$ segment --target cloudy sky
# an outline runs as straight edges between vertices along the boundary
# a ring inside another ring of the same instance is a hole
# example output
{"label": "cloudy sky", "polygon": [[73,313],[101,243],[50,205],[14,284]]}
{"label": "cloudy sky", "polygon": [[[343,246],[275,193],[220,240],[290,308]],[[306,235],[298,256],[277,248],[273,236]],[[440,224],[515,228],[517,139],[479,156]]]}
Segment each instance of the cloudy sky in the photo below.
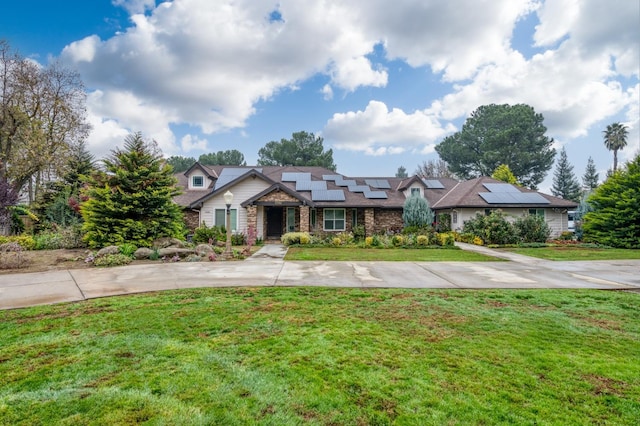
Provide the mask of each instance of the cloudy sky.
{"label": "cloudy sky", "polygon": [[[164,2],[149,0],[24,0],[5,3],[0,18],[0,36],[23,55],[44,63],[56,58],[80,72],[88,91],[87,106],[93,128],[88,147],[101,159],[133,130],[157,141],[165,154],[198,157],[201,153],[237,148],[251,165],[257,161],[257,151],[269,141],[290,137],[293,132],[304,130],[324,136],[325,149],[332,148],[339,173],[352,176],[393,176],[401,165],[411,174],[424,161],[437,158],[433,147],[447,135],[460,129],[466,117],[480,105],[494,103],[527,103],[544,116],[546,126],[557,147],[565,146],[577,177],[582,176],[588,157],[593,156],[602,178],[612,163],[612,155],[603,147],[602,130],[616,120],[629,126],[628,147],[619,154],[623,161],[639,150],[640,2],[633,0],[410,0],[315,0],[176,0]],[[553,168],[540,189],[551,187]]]}

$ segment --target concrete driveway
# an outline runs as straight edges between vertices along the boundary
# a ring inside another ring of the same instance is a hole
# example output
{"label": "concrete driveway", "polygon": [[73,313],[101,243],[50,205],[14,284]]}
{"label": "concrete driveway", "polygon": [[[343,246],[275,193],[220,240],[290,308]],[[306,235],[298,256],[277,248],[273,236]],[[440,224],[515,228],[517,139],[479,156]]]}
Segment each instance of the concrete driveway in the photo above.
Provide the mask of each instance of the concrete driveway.
{"label": "concrete driveway", "polygon": [[164,290],[201,287],[320,286],[324,287],[448,289],[478,289],[501,288],[507,289],[540,288],[574,289],[581,288],[616,290],[629,289],[640,289],[640,260],[552,262],[506,253],[498,253],[485,248],[463,245],[465,249],[480,251],[504,257],[509,261],[483,262],[353,262],[283,261],[285,250],[282,246],[267,246],[251,258],[241,262],[212,262],[149,264],[109,268],[82,269],[50,272],[0,275],[0,310],[52,303],[76,301],[108,296]]}

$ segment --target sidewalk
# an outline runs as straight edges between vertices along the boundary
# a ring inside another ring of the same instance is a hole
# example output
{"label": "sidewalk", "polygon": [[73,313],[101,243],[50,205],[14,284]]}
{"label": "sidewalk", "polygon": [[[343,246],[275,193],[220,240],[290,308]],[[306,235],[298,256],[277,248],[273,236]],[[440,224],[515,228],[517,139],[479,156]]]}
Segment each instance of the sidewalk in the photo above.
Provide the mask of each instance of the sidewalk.
{"label": "sidewalk", "polygon": [[315,286],[349,288],[478,289],[500,288],[505,289],[544,288],[551,289],[576,289],[580,288],[617,290],[628,289],[640,290],[640,260],[621,261],[553,262],[500,252],[478,246],[462,247],[511,260],[490,262],[369,262],[283,261],[287,249],[280,245],[266,245],[246,261],[192,262],[134,265],[109,268],[95,268],[48,272],[0,275],[0,310],[47,304],[78,301],[109,296],[166,290],[209,287]]}

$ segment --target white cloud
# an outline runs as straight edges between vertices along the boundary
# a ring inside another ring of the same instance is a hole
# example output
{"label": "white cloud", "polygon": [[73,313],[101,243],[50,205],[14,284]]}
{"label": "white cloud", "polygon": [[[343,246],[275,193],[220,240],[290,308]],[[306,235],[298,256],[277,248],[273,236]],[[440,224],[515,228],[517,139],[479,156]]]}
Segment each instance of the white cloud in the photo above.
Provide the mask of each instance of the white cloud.
{"label": "white cloud", "polygon": [[188,152],[198,150],[202,151],[206,150],[208,145],[208,141],[204,139],[201,139],[196,136],[188,134],[181,138],[181,147],[184,152]]}
{"label": "white cloud", "polygon": [[395,108],[390,111],[383,102],[371,100],[364,111],[337,113],[328,121],[323,131],[324,137],[338,149],[363,152],[370,155],[396,154],[419,148],[423,150],[445,134],[456,130],[451,124],[443,128],[437,120],[423,111],[418,111],[408,114],[399,109]]}
{"label": "white cloud", "polygon": [[152,9],[155,7],[155,0],[112,0],[112,5],[122,7],[126,10],[131,14],[139,14]]}
{"label": "white cloud", "polygon": [[323,97],[325,100],[329,100],[333,99],[333,91],[330,85],[329,84],[325,84],[321,90],[322,95],[323,93]]}
{"label": "white cloud", "polygon": [[[353,92],[365,87],[386,88],[392,75],[380,61],[379,49],[388,59],[401,60],[413,66],[428,66],[454,89],[434,101],[424,94],[426,109],[408,113],[398,109],[388,110],[384,103],[371,101],[363,111],[337,113],[326,123],[325,136],[333,138],[339,148],[378,154],[413,150],[432,151],[434,142],[453,129],[446,121],[459,120],[481,105],[491,103],[527,103],[543,114],[551,136],[567,140],[586,134],[594,124],[618,114],[637,112],[637,93],[630,93],[621,76],[638,79],[638,2],[621,0],[510,0],[441,2],[420,0],[398,0],[391,7],[386,0],[323,1],[283,0],[273,3],[244,0],[175,0],[158,4],[151,0],[113,0],[131,13],[132,26],[108,39],[91,36],[67,45],[61,57],[79,70],[90,91],[89,112],[95,119],[92,143],[111,143],[124,132],[140,131],[157,141],[168,155],[187,146],[197,148],[201,142],[192,141],[180,147],[170,128],[175,124],[199,126],[206,135],[244,126],[258,102],[274,98],[282,91],[293,90],[320,73],[330,81],[320,90],[326,100],[332,100],[335,88]],[[520,19],[534,12],[540,21],[529,43],[546,50],[528,59],[513,49],[513,32]],[[268,18],[277,7],[280,20]]]}

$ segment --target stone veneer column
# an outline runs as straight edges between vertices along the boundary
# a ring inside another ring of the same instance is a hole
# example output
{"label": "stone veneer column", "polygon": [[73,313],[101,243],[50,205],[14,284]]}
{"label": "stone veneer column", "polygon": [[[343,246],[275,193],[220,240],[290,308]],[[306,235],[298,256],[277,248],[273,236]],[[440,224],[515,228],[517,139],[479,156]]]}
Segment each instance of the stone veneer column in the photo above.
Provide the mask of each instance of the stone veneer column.
{"label": "stone veneer column", "polygon": [[257,206],[255,205],[250,205],[246,207],[247,213],[247,227],[253,227],[254,231],[256,232],[258,231],[257,216]]}
{"label": "stone veneer column", "polygon": [[310,210],[309,206],[300,206],[300,232],[309,232],[310,230]]}
{"label": "stone veneer column", "polygon": [[365,227],[365,235],[367,236],[371,236],[374,234],[375,228],[375,222],[374,209],[372,208],[366,208],[364,214],[365,212],[365,221],[364,219]]}

